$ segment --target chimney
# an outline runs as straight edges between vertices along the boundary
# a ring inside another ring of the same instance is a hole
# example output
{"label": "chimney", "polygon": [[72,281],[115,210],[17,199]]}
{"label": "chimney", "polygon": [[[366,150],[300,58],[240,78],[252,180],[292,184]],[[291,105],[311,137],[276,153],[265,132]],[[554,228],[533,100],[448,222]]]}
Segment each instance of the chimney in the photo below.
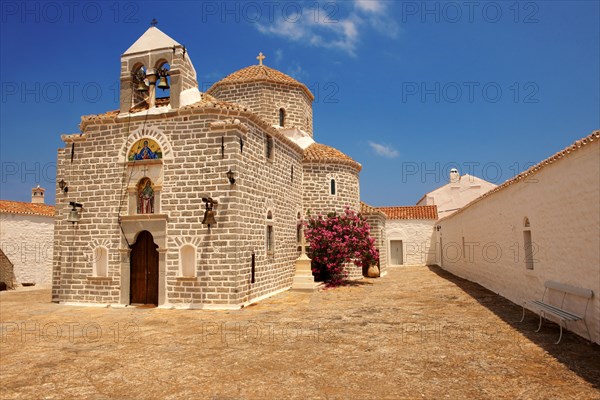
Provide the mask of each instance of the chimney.
{"label": "chimney", "polygon": [[37,187],[32,189],[32,198],[31,202],[34,203],[39,203],[43,204],[45,203],[44,199],[44,195],[45,189],[41,188],[38,184]]}
{"label": "chimney", "polygon": [[456,168],[452,168],[450,171],[449,177],[450,183],[458,183],[460,180],[460,175],[457,169]]}

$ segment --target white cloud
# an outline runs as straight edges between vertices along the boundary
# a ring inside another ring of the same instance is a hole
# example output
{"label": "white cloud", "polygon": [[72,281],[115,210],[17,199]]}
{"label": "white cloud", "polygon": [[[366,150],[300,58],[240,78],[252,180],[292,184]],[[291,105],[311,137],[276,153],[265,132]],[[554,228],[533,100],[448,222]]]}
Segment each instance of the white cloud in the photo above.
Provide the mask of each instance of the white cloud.
{"label": "white cloud", "polygon": [[283,51],[281,49],[277,49],[275,52],[275,63],[278,64],[282,61],[283,57]]}
{"label": "white cloud", "polygon": [[340,50],[352,56],[356,56],[357,47],[362,35],[369,31],[373,31],[385,36],[394,38],[398,35],[399,27],[395,20],[389,17],[387,11],[388,4],[379,0],[356,0],[352,3],[336,3],[335,12],[326,15],[326,13],[317,14],[310,12],[303,13],[300,18],[286,18],[280,17],[269,23],[256,25],[258,30],[263,34],[279,36],[297,42],[316,47]]}
{"label": "white cloud", "polygon": [[348,19],[329,22],[316,20],[311,17],[297,20],[283,19],[278,20],[268,26],[262,25],[257,25],[258,30],[264,34],[271,34],[284,37],[294,41],[304,42],[316,47],[331,48],[336,48],[344,51],[351,55],[355,56],[355,48],[358,37],[358,30],[356,26],[356,22]]}
{"label": "white cloud", "polygon": [[399,152],[391,147],[391,146],[380,144],[373,142],[370,141],[368,142],[371,147],[377,154],[387,158],[395,158],[399,156]]}
{"label": "white cloud", "polygon": [[359,9],[366,12],[377,13],[381,13],[385,10],[385,6],[382,1],[376,0],[355,0],[355,6]]}

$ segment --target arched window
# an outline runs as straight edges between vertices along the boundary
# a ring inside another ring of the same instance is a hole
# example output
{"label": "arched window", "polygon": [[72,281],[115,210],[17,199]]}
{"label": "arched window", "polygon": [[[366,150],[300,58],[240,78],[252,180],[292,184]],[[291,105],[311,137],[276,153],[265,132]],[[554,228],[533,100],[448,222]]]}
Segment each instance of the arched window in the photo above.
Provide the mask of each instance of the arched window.
{"label": "arched window", "polygon": [[99,277],[104,277],[108,276],[108,250],[105,246],[100,246],[94,249],[93,275]]}
{"label": "arched window", "polygon": [[524,224],[523,235],[524,241],[524,245],[525,263],[526,269],[533,270],[534,268],[534,247],[535,245],[532,240],[530,221],[525,216],[523,226]]}
{"label": "arched window", "polygon": [[336,189],[337,191],[336,185],[336,181],[333,177],[330,181],[330,194],[332,195],[336,195]]}
{"label": "arched window", "polygon": [[267,255],[273,255],[274,253],[274,241],[273,220],[273,216],[271,211],[269,210],[267,214],[266,229],[266,239],[265,237],[266,249]]}
{"label": "arched window", "polygon": [[180,267],[180,276],[185,277],[192,277],[196,276],[196,248],[190,244],[186,244],[181,247],[179,251]]}
{"label": "arched window", "polygon": [[157,74],[156,89],[155,96],[157,100],[158,100],[156,104],[158,106],[167,105],[163,103],[168,103],[168,99],[170,96],[170,64],[164,62],[156,68]]}
{"label": "arched window", "polygon": [[284,127],[285,125],[285,117],[286,115],[285,110],[284,108],[280,108],[279,111],[279,125],[280,127]]}

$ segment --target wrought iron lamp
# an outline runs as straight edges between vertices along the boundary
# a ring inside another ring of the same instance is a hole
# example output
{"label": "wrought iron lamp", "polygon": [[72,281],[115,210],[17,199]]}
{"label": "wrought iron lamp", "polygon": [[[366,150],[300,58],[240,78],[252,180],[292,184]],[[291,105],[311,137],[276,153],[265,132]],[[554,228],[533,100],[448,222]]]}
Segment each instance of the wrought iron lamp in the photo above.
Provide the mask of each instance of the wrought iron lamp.
{"label": "wrought iron lamp", "polygon": [[69,192],[68,191],[68,187],[66,182],[62,179],[58,182],[58,184],[60,189],[65,193]]}
{"label": "wrought iron lamp", "polygon": [[229,179],[230,184],[234,184],[236,180],[235,181],[234,173],[230,168],[226,174],[228,181]]}

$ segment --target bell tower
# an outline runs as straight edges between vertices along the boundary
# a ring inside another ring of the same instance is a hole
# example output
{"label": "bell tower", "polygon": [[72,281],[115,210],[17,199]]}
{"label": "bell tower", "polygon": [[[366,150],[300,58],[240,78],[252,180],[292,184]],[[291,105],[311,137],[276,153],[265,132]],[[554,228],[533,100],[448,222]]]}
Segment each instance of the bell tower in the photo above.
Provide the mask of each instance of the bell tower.
{"label": "bell tower", "polygon": [[[140,110],[169,105],[172,110],[200,100],[196,72],[185,47],[158,29],[156,20],[152,20],[151,25],[141,37],[122,54],[121,59],[120,90],[120,114],[128,114],[133,107]],[[159,97],[162,93],[166,97]]]}

